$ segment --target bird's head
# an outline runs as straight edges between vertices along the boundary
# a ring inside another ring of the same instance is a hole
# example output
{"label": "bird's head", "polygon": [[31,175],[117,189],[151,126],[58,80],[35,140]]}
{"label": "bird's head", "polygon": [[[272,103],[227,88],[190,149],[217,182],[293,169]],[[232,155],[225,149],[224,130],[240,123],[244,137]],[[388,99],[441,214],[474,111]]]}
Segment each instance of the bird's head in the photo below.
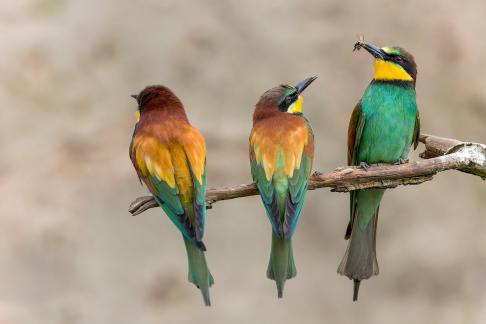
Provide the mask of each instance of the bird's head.
{"label": "bird's head", "polygon": [[266,91],[260,98],[257,104],[257,110],[264,110],[261,112],[278,111],[291,114],[301,115],[303,111],[303,92],[318,76],[314,76],[304,80],[293,86],[287,84],[283,84]]}
{"label": "bird's head", "polygon": [[366,49],[375,59],[375,72],[374,79],[378,81],[408,81],[415,84],[417,75],[417,66],[413,56],[403,48],[395,46],[391,47],[384,47],[380,48],[367,42],[360,41],[355,44],[354,50],[358,50],[362,48]]}
{"label": "bird's head", "polygon": [[138,123],[143,112],[149,109],[161,109],[165,107],[182,107],[182,103],[178,98],[168,87],[160,85],[154,85],[152,86],[148,86],[144,89],[138,94],[130,95],[137,101],[138,107],[136,115]]}

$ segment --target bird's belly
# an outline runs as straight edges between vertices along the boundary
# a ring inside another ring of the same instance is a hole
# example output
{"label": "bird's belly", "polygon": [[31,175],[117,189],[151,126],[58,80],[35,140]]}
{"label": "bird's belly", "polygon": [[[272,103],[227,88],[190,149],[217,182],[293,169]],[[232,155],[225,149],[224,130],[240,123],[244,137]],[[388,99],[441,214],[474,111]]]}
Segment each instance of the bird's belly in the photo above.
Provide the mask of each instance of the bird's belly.
{"label": "bird's belly", "polygon": [[358,162],[365,162],[369,164],[380,163],[395,163],[401,158],[406,158],[411,145],[413,133],[415,125],[415,114],[389,111],[385,113],[378,112],[366,120],[359,147]]}

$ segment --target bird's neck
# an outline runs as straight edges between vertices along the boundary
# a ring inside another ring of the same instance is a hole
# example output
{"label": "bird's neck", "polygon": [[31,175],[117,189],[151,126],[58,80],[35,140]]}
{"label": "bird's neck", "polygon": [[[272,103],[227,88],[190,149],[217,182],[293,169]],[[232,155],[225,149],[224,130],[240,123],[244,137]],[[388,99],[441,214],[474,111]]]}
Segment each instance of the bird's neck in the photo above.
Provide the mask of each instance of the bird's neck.
{"label": "bird's neck", "polygon": [[262,120],[270,118],[281,119],[305,118],[303,114],[304,113],[293,113],[283,112],[278,109],[278,107],[272,107],[264,105],[258,104],[257,103],[253,116],[253,122],[255,123]]}
{"label": "bird's neck", "polygon": [[416,105],[416,95],[415,90],[411,84],[397,81],[372,81],[366,90],[361,100],[363,113],[372,112],[378,109],[386,108],[385,110],[393,109],[399,106],[412,106]]}
{"label": "bird's neck", "polygon": [[173,118],[182,120],[188,122],[188,119],[184,109],[181,105],[174,105],[162,104],[154,102],[155,103],[150,103],[143,108],[142,117],[148,117],[151,119],[173,119]]}
{"label": "bird's neck", "polygon": [[404,80],[381,80],[373,79],[370,84],[370,86],[395,86],[399,88],[408,89],[414,89],[415,87],[415,83],[414,81]]}
{"label": "bird's neck", "polygon": [[265,105],[259,104],[256,105],[253,117],[253,121],[254,123],[261,120],[268,118],[281,116],[283,114],[287,114],[283,112],[282,112],[276,107],[269,107]]}
{"label": "bird's neck", "polygon": [[413,81],[413,78],[400,66],[392,62],[386,61],[379,59],[375,60],[375,72],[374,79],[382,81],[392,80],[407,81]]}

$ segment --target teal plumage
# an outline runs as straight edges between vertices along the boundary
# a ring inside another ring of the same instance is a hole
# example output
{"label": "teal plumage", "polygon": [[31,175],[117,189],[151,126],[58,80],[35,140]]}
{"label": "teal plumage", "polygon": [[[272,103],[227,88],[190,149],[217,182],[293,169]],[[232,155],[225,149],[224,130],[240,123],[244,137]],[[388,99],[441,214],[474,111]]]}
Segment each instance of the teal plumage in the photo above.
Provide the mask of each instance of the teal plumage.
{"label": "teal plumage", "polygon": [[[158,194],[154,198],[170,219],[182,233],[185,239],[199,247],[200,250],[205,250],[206,248],[201,240],[204,234],[204,226],[206,217],[205,198],[207,177],[206,176],[206,170],[202,175],[202,183],[200,184],[194,180],[194,200],[192,204],[184,204],[180,198],[180,193],[178,187],[171,188],[166,182],[160,180],[155,176],[150,176],[150,180]],[[195,177],[191,169],[191,177]]]}
{"label": "teal plumage", "polygon": [[250,137],[250,158],[251,172],[258,189],[269,220],[272,226],[272,241],[270,258],[267,270],[267,277],[275,281],[279,298],[283,297],[284,282],[297,274],[294,260],[291,240],[297,226],[302,210],[308,185],[308,179],[311,172],[313,156],[313,133],[308,121],[302,114],[302,106],[303,98],[301,93],[316,77],[306,79],[294,87],[287,85],[282,85],[269,90],[263,94],[256,106],[253,127]]}
{"label": "teal plumage", "polygon": [[[416,66],[413,57],[403,49],[396,47],[387,47],[380,49],[373,45],[365,43],[358,47],[363,47],[375,56],[375,78],[367,88],[362,98],[353,111],[348,130],[348,165],[360,165],[366,168],[368,164],[385,163],[403,163],[408,160],[408,154],[412,144],[417,145],[420,126],[415,92]],[[354,291],[353,300],[357,300],[360,281],[380,273],[376,257],[376,230],[380,203],[384,193],[383,189],[354,190],[350,195],[350,220],[345,237],[350,240],[344,257],[338,269],[339,273],[347,276],[354,281]]]}
{"label": "teal plumage", "polygon": [[387,82],[373,81],[366,90],[361,101],[361,112],[364,126],[357,154],[357,158],[358,162],[365,162],[369,164],[380,163],[395,163],[401,158],[406,159],[413,140],[413,136],[415,127],[417,110],[415,90],[411,84],[406,84]]}
{"label": "teal plumage", "polygon": [[296,276],[296,270],[291,240],[299,221],[307,192],[308,178],[311,172],[312,161],[312,157],[304,153],[302,159],[300,167],[294,170],[294,174],[290,178],[282,171],[283,167],[281,153],[279,153],[279,160],[276,173],[269,182],[264,175],[264,168],[254,160],[251,161],[253,180],[257,183],[262,201],[265,207],[267,216],[272,226],[272,245],[270,258],[267,273],[267,277],[276,281],[278,294],[278,297],[282,297],[284,285],[285,281]]}
{"label": "teal plumage", "polygon": [[284,164],[281,149],[278,154],[277,167],[277,171],[269,181],[266,177],[263,165],[258,163],[255,159],[251,160],[251,170],[253,179],[256,183],[269,220],[272,226],[273,231],[286,239],[290,239],[294,233],[300,217],[307,191],[308,182],[308,178],[311,172],[312,162],[312,157],[303,152],[300,166],[294,170],[293,175],[289,178],[284,171]]}
{"label": "teal plumage", "polygon": [[[360,103],[361,111],[361,120],[363,124],[359,144],[355,153],[356,159],[352,165],[384,163],[396,163],[401,159],[406,161],[413,138],[416,120],[417,109],[415,91],[413,87],[405,85],[386,82],[378,82],[374,81],[368,87]],[[358,219],[361,230],[367,226],[379,204],[385,190],[372,190],[365,193],[357,192],[358,200],[365,202],[358,205],[360,218]],[[367,199],[359,199],[365,195]]]}

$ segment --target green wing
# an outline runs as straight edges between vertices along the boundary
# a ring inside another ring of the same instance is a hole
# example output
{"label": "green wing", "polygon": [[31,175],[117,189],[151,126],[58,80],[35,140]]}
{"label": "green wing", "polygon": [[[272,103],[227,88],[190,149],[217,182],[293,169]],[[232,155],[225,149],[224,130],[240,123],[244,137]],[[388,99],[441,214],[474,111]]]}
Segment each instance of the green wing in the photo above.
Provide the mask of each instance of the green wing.
{"label": "green wing", "polygon": [[265,174],[265,171],[262,165],[257,162],[251,153],[251,158],[250,160],[252,177],[256,184],[266,211],[267,216],[272,226],[273,231],[276,233],[280,233],[280,215],[278,206],[277,201],[277,197],[273,185],[272,180],[268,181]]}
{"label": "green wing", "polygon": [[303,207],[308,185],[308,179],[311,172],[312,164],[312,157],[308,156],[304,150],[299,169],[295,169],[292,177],[288,179],[289,194],[286,203],[285,212],[285,216],[282,233],[286,239],[290,239],[293,234],[294,233],[301,215],[302,209]]}
{"label": "green wing", "polygon": [[205,201],[206,179],[206,172],[203,173],[203,185],[194,179],[194,202],[185,206],[182,202],[179,193],[179,189],[177,185],[172,189],[166,182],[160,180],[155,176],[150,175],[146,180],[152,187],[156,194],[154,198],[170,219],[187,239],[194,243],[200,250],[206,250],[202,240],[204,233],[204,227],[206,215]]}
{"label": "green wing", "polygon": [[[256,161],[252,156],[251,159],[251,173],[260,193],[261,198],[266,210],[267,216],[272,225],[273,232],[286,239],[290,239],[296,229],[302,210],[308,185],[308,179],[311,172],[312,164],[312,157],[307,155],[304,148],[300,166],[294,170],[292,177],[288,178],[280,174],[275,174],[271,180],[267,180],[263,166]],[[280,185],[279,191],[275,188]]]}
{"label": "green wing", "polygon": [[[352,114],[349,124],[348,129],[348,165],[352,165],[354,166],[358,164],[357,160],[358,156],[359,146],[363,129],[365,124],[365,119],[362,112],[361,105],[360,101],[355,107]],[[356,211],[356,199],[357,191],[350,191],[350,219],[345,235],[345,239],[349,239],[352,230],[354,218]]]}
{"label": "green wing", "polygon": [[[204,232],[204,228],[206,211],[205,206],[206,176],[205,161],[202,160],[203,165],[201,183],[198,181],[188,160],[188,165],[193,186],[192,200],[188,202],[184,203],[188,199],[183,199],[179,186],[176,181],[172,186],[157,171],[161,169],[162,162],[151,157],[155,156],[159,158],[162,154],[156,155],[144,151],[141,145],[136,146],[131,145],[132,150],[130,156],[139,176],[147,186],[157,202],[174,224],[185,237],[196,245],[200,250],[205,250],[204,244],[201,242]],[[152,150],[158,152],[163,152],[164,146],[159,146],[158,150],[154,149]],[[150,168],[147,167],[147,161],[150,161]],[[148,153],[149,158],[145,159]],[[141,158],[136,158],[138,154]]]}
{"label": "green wing", "polygon": [[206,167],[206,161],[204,161],[204,172],[202,175],[202,183],[199,183],[196,177],[191,168],[191,175],[193,180],[194,188],[194,199],[193,203],[194,211],[194,223],[196,231],[195,234],[197,241],[201,241],[203,237],[204,233],[204,229],[206,218],[206,186],[207,182]]}
{"label": "green wing", "polygon": [[365,123],[365,119],[362,113],[361,102],[359,102],[355,107],[352,114],[349,124],[348,129],[348,165],[357,165],[358,151],[362,133]]}
{"label": "green wing", "polygon": [[177,228],[190,240],[194,240],[195,236],[190,218],[183,205],[179,196],[179,189],[177,185],[172,188],[164,181],[159,180],[156,176],[150,175],[145,179],[146,184],[150,186],[155,199]]}
{"label": "green wing", "polygon": [[420,133],[420,118],[418,108],[416,114],[416,119],[414,131],[413,138],[414,149],[416,149],[418,145]]}

